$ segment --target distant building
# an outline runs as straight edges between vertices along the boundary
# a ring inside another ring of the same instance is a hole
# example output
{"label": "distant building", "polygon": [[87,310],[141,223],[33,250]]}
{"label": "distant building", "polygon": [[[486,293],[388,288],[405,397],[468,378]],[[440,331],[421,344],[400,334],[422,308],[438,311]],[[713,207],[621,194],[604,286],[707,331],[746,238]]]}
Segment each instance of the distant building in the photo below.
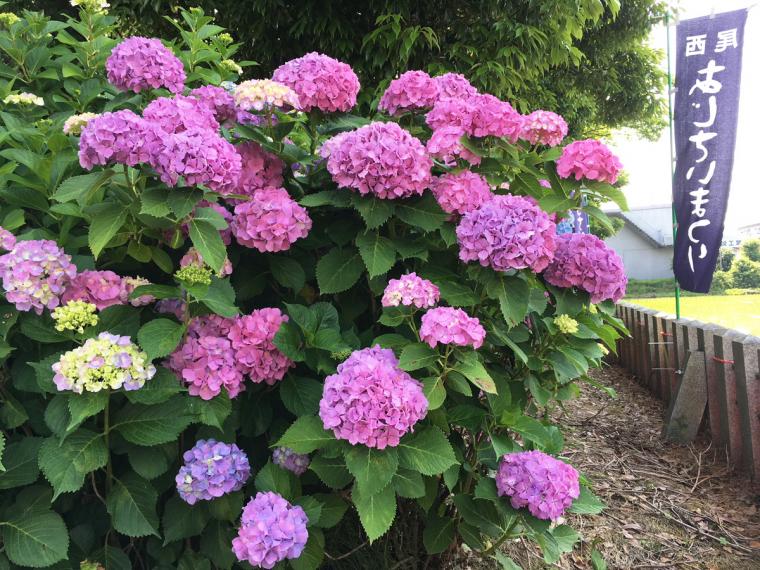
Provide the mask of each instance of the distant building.
{"label": "distant building", "polygon": [[646,280],[668,278],[673,278],[672,264],[673,253],[672,218],[671,205],[666,205],[632,209],[625,212],[618,210],[605,211],[608,216],[621,218],[626,224],[616,235],[604,240],[613,249],[622,257],[626,269],[626,273],[629,279]]}
{"label": "distant building", "polygon": [[739,227],[738,230],[739,236],[744,239],[760,238],[760,222],[755,223]]}

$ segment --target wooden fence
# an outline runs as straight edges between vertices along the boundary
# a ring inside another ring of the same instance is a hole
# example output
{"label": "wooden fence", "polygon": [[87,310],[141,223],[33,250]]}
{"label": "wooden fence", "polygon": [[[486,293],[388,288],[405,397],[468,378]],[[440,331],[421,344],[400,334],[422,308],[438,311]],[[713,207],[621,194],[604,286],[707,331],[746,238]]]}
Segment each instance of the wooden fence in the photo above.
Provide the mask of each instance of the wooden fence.
{"label": "wooden fence", "polygon": [[699,430],[705,430],[717,448],[726,450],[732,466],[747,470],[755,481],[760,481],[760,372],[758,365],[760,354],[760,338],[733,330],[688,319],[677,319],[672,315],[621,302],[617,307],[618,315],[624,322],[632,335],[618,342],[618,362],[634,374],[639,381],[668,405],[664,436],[677,441],[685,442],[693,440]]}

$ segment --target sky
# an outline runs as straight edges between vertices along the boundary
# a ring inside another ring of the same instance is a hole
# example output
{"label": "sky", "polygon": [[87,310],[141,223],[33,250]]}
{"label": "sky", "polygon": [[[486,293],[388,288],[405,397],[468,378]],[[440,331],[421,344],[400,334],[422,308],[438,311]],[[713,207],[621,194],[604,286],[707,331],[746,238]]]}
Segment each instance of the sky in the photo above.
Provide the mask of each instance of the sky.
{"label": "sky", "polygon": [[[757,175],[757,163],[760,159],[757,144],[757,134],[760,127],[760,75],[757,71],[760,60],[760,0],[673,0],[670,5],[680,7],[679,20],[723,12],[754,6],[750,9],[746,24],[736,146],[732,179],[724,237],[735,236],[739,226],[760,222],[760,179]],[[669,132],[666,128],[658,141],[654,142],[638,138],[635,134],[623,131],[615,134],[611,145],[619,155],[629,176],[629,183],[624,189],[630,208],[667,204],[671,202],[671,177]],[[650,40],[651,46],[665,50],[667,42],[666,27],[662,25],[653,30]],[[671,64],[675,75],[675,27],[671,27]],[[663,68],[667,65],[664,59]]]}

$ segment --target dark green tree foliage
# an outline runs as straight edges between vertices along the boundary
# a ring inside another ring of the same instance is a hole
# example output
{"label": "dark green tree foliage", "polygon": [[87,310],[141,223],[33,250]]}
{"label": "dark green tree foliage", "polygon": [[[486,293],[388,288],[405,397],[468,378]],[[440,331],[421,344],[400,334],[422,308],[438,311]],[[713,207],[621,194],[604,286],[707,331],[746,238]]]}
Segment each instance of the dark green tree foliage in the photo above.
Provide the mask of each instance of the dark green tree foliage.
{"label": "dark green tree foliage", "polygon": [[726,272],[730,270],[733,262],[736,256],[735,252],[731,249],[725,247],[720,249],[719,256],[719,265],[718,270]]}
{"label": "dark green tree foliage", "polygon": [[752,261],[760,262],[760,239],[751,239],[746,241],[741,244],[741,255],[746,258]]}
{"label": "dark green tree foliage", "polygon": [[[377,100],[390,79],[408,69],[424,69],[432,73],[455,71],[465,74],[476,87],[513,103],[522,113],[541,108],[556,110],[566,118],[574,135],[601,135],[614,128],[630,127],[649,137],[655,137],[665,125],[664,75],[659,65],[664,55],[646,44],[652,26],[664,18],[665,3],[659,0],[549,0],[455,0],[370,0],[363,2],[315,0],[199,0],[195,3],[217,16],[217,22],[228,29],[242,45],[239,56],[261,64],[247,75],[266,78],[279,64],[310,51],[320,51],[349,63],[361,78],[365,105]],[[112,12],[120,17],[124,32],[166,37],[174,31],[163,15],[177,13],[177,0],[112,0]],[[39,7],[56,12],[64,1],[36,0]],[[29,8],[30,0],[16,0],[16,4]]]}
{"label": "dark green tree foliage", "polygon": [[736,259],[729,274],[731,278],[731,285],[733,288],[746,289],[760,288],[760,263],[743,256]]}

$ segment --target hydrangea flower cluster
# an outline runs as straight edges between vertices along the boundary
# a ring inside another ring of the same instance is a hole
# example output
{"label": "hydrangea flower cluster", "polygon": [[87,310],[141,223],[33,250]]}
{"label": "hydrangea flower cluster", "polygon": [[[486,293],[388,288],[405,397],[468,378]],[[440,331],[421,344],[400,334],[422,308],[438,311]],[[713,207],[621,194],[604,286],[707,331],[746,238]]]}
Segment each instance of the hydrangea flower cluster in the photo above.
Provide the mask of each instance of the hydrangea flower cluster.
{"label": "hydrangea flower cluster", "polygon": [[534,450],[503,455],[496,477],[497,492],[501,496],[509,496],[511,505],[517,509],[527,506],[531,514],[539,519],[555,520],[563,515],[565,511],[580,494],[579,474],[573,467],[542,452]]}
{"label": "hydrangea flower cluster", "polygon": [[180,496],[188,504],[193,505],[200,500],[211,500],[241,489],[250,476],[251,472],[247,455],[233,443],[229,444],[210,439],[197,441],[194,446],[183,454],[184,463],[175,478],[177,489]]}
{"label": "hydrangea flower cluster", "polygon": [[471,103],[472,97],[466,98],[450,98],[452,99],[439,98],[431,111],[426,114],[426,123],[434,132],[445,127],[456,127],[463,133],[467,133],[471,132],[473,107]]}
{"label": "hydrangea flower cluster", "polygon": [[62,296],[62,303],[78,300],[94,304],[99,311],[113,305],[122,305],[127,303],[129,294],[121,277],[112,271],[104,270],[85,270],[73,277]]}
{"label": "hydrangea flower cluster", "polygon": [[312,221],[306,209],[293,200],[284,188],[266,188],[256,192],[253,200],[240,203],[235,207],[231,230],[237,241],[242,245],[256,249],[261,252],[277,252],[289,249],[294,242],[307,236],[312,226]]}
{"label": "hydrangea flower cluster", "polygon": [[299,101],[297,93],[285,84],[266,79],[261,80],[247,80],[236,86],[232,94],[236,106],[243,111],[268,111],[274,109],[299,109]]}
{"label": "hydrangea flower cluster", "polygon": [[247,141],[236,148],[241,157],[242,167],[235,193],[253,196],[256,191],[268,187],[281,187],[283,180],[284,163],[279,157],[265,150],[258,144],[252,141]]}
{"label": "hydrangea flower cluster", "polygon": [[[206,267],[206,264],[200,252],[195,247],[191,247],[180,260],[180,268],[184,268],[189,266],[202,267]],[[232,274],[233,268],[230,260],[226,257],[221,269],[217,274],[218,277],[225,277]]]}
{"label": "hydrangea flower cluster", "polygon": [[177,299],[162,299],[156,303],[155,308],[156,312],[163,314],[171,314],[180,321],[183,321],[186,310],[186,304],[183,300]]}
{"label": "hydrangea flower cluster", "polygon": [[283,314],[278,308],[263,308],[255,310],[249,315],[236,318],[230,329],[228,335],[235,353],[235,359],[238,364],[254,383],[264,382],[270,386],[283,379],[287,370],[295,364],[288,358],[274,345],[273,341],[282,323],[288,321],[288,316]]}
{"label": "hydrangea flower cluster", "polygon": [[165,87],[174,94],[183,92],[186,76],[182,62],[167,48],[158,39],[135,36],[126,39],[119,43],[112,51],[106,62],[107,77],[109,82],[122,91],[131,91],[138,93],[144,90]]}
{"label": "hydrangea flower cluster", "polygon": [[152,164],[165,184],[173,187],[178,183],[179,177],[183,177],[187,186],[204,185],[221,194],[233,193],[242,168],[241,158],[233,145],[216,133],[208,130],[193,128],[164,138],[164,143],[153,158]]}
{"label": "hydrangea flower cluster", "polygon": [[426,415],[428,406],[421,383],[399,368],[398,361],[391,350],[376,346],[355,351],[337,367],[337,373],[326,377],[319,412],[325,429],[331,429],[337,438],[346,440],[353,445],[360,444],[379,449],[397,446],[401,437],[413,429],[414,425]]}
{"label": "hydrangea flower cluster", "polygon": [[310,463],[310,459],[308,454],[297,454],[292,449],[284,447],[277,447],[273,452],[273,463],[286,470],[290,471],[296,475],[299,476],[306,472]]}
{"label": "hydrangea flower cluster", "polygon": [[615,303],[625,295],[627,280],[621,258],[599,238],[590,234],[564,234],[557,237],[557,246],[553,260],[544,273],[545,281],[561,288],[577,287],[591,294],[591,303],[597,303],[606,299],[612,299]]}
{"label": "hydrangea flower cluster", "polygon": [[537,110],[524,117],[523,120],[520,138],[527,141],[532,144],[539,144],[553,147],[559,145],[567,134],[568,130],[568,126],[564,118],[557,114],[550,111],[541,110]]}
{"label": "hydrangea flower cluster", "polygon": [[445,212],[457,215],[462,215],[478,208],[493,197],[487,181],[484,177],[468,170],[445,174],[432,180],[431,189],[438,203]]}
{"label": "hydrangea flower cluster", "polygon": [[616,155],[603,143],[594,139],[587,139],[573,142],[563,148],[562,154],[556,163],[558,175],[564,178],[573,177],[577,180],[585,179],[594,180],[611,184],[615,183],[622,168],[622,164]]}
{"label": "hydrangea flower cluster", "polygon": [[463,261],[477,261],[483,266],[488,266],[497,271],[529,268],[535,272],[544,271],[554,256],[556,226],[542,209],[527,199],[511,195],[495,196],[477,209],[465,214],[457,227],[456,232],[460,248],[459,258]]}
{"label": "hydrangea flower cluster", "polygon": [[56,307],[52,312],[51,316],[56,323],[54,328],[60,332],[68,330],[83,333],[85,327],[97,325],[99,319],[96,313],[97,308],[94,304],[79,300],[75,300],[69,302],[62,306]]}
{"label": "hydrangea flower cluster", "polygon": [[132,343],[130,337],[115,335],[103,331],[95,338],[88,339],[84,345],[63,354],[58,362],[51,366],[55,373],[53,380],[59,391],[71,391],[80,394],[84,391],[98,392],[104,389],[117,390],[121,388],[128,391],[138,389],[154,376],[156,370],[145,353]]}
{"label": "hydrangea flower cluster", "polygon": [[421,142],[395,123],[373,122],[354,131],[343,133],[325,143],[322,149],[322,156],[327,159],[327,168],[336,183],[341,187],[356,189],[361,195],[372,194],[379,198],[395,199],[422,193],[429,183],[432,163]]}
{"label": "hydrangea flower cluster", "polygon": [[154,157],[158,155],[163,145],[162,131],[128,109],[115,112],[107,112],[89,120],[82,130],[79,145],[79,161],[83,168],[90,170],[96,165],[106,165],[110,163],[118,163],[134,166],[140,163],[150,163]]}
{"label": "hydrangea flower cluster", "polygon": [[476,349],[482,346],[486,336],[486,332],[476,317],[471,317],[462,309],[450,307],[439,307],[428,310],[421,318],[420,339],[434,349],[439,344],[463,346],[471,346]]}
{"label": "hydrangea flower cluster", "polygon": [[477,90],[463,75],[455,73],[447,73],[433,78],[439,89],[438,97],[438,101],[445,101],[457,99],[465,99],[478,94]]}
{"label": "hydrangea flower cluster", "polygon": [[480,164],[482,158],[469,150],[461,143],[461,139],[465,134],[463,128],[456,126],[444,126],[433,131],[431,137],[426,144],[426,148],[429,155],[438,159],[448,166],[453,166],[456,162],[457,156],[474,165]]}
{"label": "hydrangea flower cluster", "polygon": [[574,319],[570,316],[566,314],[562,314],[557,316],[553,319],[554,324],[561,333],[566,334],[574,334],[578,332],[579,328],[579,323]]}
{"label": "hydrangea flower cluster", "polygon": [[142,115],[143,119],[151,122],[158,126],[167,133],[174,134],[188,131],[199,130],[216,131],[219,127],[212,108],[206,103],[195,97],[179,95],[172,97],[159,97],[148,104],[143,111]]}
{"label": "hydrangea flower cluster", "polygon": [[53,309],[59,305],[60,299],[68,283],[76,274],[76,267],[72,264],[71,259],[53,240],[29,240],[17,242],[9,253],[0,256],[0,274],[7,301],[14,304],[19,311],[27,311],[34,310],[39,316],[45,308]]}
{"label": "hydrangea flower cluster", "polygon": [[381,302],[383,307],[412,306],[419,308],[426,308],[433,307],[439,301],[440,293],[438,287],[428,280],[419,277],[416,273],[412,272],[404,275],[397,279],[390,279],[385,289]]}
{"label": "hydrangea flower cluster", "polygon": [[507,138],[510,142],[515,143],[518,139],[522,130],[523,118],[509,103],[502,101],[490,94],[479,94],[469,99],[470,111],[470,127],[465,132],[475,137],[482,137],[491,136]]}
{"label": "hydrangea flower cluster", "polygon": [[192,263],[180,267],[174,274],[174,278],[188,285],[210,285],[212,281],[211,278],[213,274],[212,269],[204,264],[201,265]]}
{"label": "hydrangea flower cluster", "polygon": [[43,98],[32,93],[24,92],[16,94],[8,94],[3,100],[3,104],[12,104],[24,106],[29,106],[33,105],[38,106],[44,106],[44,102]]}
{"label": "hydrangea flower cluster", "polygon": [[89,121],[100,115],[96,113],[87,112],[85,113],[72,115],[65,120],[62,129],[63,133],[69,135],[77,135],[81,134],[82,130]]}
{"label": "hydrangea flower cluster", "polygon": [[6,28],[10,28],[13,24],[21,20],[17,15],[11,12],[0,12],[0,25]]}
{"label": "hydrangea flower cluster", "polygon": [[237,537],[232,540],[232,550],[239,561],[246,561],[255,567],[271,569],[279,562],[286,559],[295,559],[301,556],[308,539],[308,519],[302,507],[292,505],[281,496],[273,492],[260,492],[245,505],[241,519],[241,525]]}
{"label": "hydrangea flower cluster", "polygon": [[355,106],[360,86],[358,78],[349,65],[325,55],[315,52],[311,52],[301,57],[289,61],[277,68],[272,75],[273,80],[286,85],[295,91],[298,96],[301,110],[308,112],[315,108],[325,112],[346,112]]}
{"label": "hydrangea flower cluster", "polygon": [[14,234],[8,230],[4,228],[0,227],[0,248],[7,251],[11,251],[15,247],[16,243],[16,238]]}
{"label": "hydrangea flower cluster", "polygon": [[197,99],[211,111],[218,123],[223,124],[235,120],[236,116],[236,109],[233,97],[230,93],[221,87],[210,85],[207,85],[190,90],[189,96]]}
{"label": "hydrangea flower cluster", "polygon": [[397,115],[407,111],[432,107],[438,99],[439,88],[437,83],[425,71],[407,71],[396,79],[392,80],[383,95],[378,105],[378,109],[392,115]]}

